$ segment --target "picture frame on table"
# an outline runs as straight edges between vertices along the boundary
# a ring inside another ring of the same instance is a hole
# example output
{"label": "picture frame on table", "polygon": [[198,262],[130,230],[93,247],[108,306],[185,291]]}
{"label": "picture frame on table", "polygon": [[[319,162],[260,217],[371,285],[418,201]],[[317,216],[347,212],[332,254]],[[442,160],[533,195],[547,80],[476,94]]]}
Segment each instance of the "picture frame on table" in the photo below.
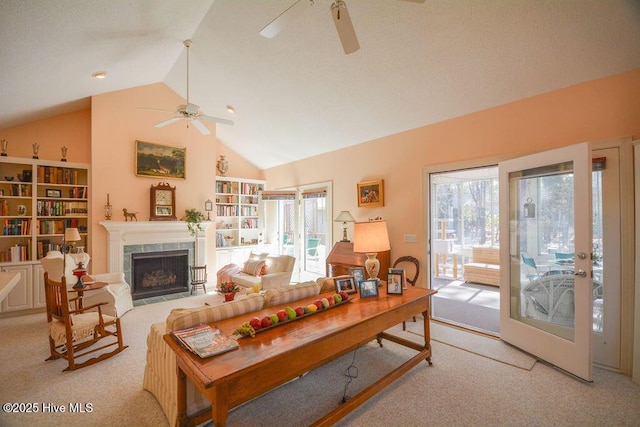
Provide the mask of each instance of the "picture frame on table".
{"label": "picture frame on table", "polygon": [[387,279],[387,295],[403,295],[403,275],[395,273],[389,273]]}
{"label": "picture frame on table", "polygon": [[352,294],[357,292],[357,290],[355,282],[354,277],[345,277],[343,278],[335,278],[335,284],[336,292],[344,291],[348,294]]}
{"label": "picture frame on table", "polygon": [[362,267],[352,267],[354,268],[349,268],[349,272],[350,274],[354,279],[357,288],[359,288],[361,282],[364,281],[365,277],[364,268]]}
{"label": "picture frame on table", "polygon": [[361,282],[359,292],[360,298],[374,297],[379,295],[378,286],[379,288],[379,279],[368,279]]}
{"label": "picture frame on table", "polygon": [[61,198],[62,195],[61,190],[57,189],[46,189],[46,197],[59,198]]}
{"label": "picture frame on table", "polygon": [[402,268],[389,268],[389,273],[387,274],[398,274],[402,275],[400,283],[402,284],[402,289],[407,289],[406,279],[405,270]]}
{"label": "picture frame on table", "polygon": [[357,184],[358,203],[358,207],[380,207],[384,206],[384,194],[383,179],[378,179],[380,180],[364,181]]}

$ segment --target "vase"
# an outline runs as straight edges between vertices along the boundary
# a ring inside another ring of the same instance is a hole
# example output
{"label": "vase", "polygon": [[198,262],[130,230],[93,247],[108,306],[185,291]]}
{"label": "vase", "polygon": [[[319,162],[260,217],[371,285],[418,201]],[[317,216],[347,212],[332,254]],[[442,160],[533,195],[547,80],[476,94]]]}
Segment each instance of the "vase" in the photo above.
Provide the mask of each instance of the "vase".
{"label": "vase", "polygon": [[234,300],[235,294],[234,292],[229,292],[231,293],[224,293],[225,302],[232,301]]}

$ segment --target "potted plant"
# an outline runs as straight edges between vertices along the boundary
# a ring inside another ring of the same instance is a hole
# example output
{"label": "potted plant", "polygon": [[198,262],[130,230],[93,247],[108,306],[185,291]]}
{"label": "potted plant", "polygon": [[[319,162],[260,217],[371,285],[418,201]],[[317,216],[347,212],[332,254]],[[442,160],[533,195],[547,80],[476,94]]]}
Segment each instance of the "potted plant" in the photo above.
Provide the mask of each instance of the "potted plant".
{"label": "potted plant", "polygon": [[188,229],[190,233],[193,237],[196,237],[198,231],[203,231],[201,224],[205,219],[205,217],[199,210],[195,209],[185,209],[185,215],[183,219],[187,224]]}
{"label": "potted plant", "polygon": [[232,301],[234,298],[236,293],[240,291],[240,289],[235,283],[231,282],[223,282],[220,286],[220,292],[224,295],[225,299],[225,301]]}

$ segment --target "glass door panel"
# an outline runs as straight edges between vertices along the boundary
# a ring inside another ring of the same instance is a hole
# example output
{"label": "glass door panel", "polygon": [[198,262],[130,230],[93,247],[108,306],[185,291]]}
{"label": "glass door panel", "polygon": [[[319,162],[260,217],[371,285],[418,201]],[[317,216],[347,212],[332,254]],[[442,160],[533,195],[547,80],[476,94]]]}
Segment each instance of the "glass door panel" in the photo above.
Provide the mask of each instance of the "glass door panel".
{"label": "glass door panel", "polygon": [[591,254],[592,241],[591,204],[591,164],[589,144],[580,144],[512,160],[499,164],[501,217],[509,220],[501,223],[501,284],[501,318],[500,327],[502,339],[586,380],[591,380],[591,341],[593,296]]}

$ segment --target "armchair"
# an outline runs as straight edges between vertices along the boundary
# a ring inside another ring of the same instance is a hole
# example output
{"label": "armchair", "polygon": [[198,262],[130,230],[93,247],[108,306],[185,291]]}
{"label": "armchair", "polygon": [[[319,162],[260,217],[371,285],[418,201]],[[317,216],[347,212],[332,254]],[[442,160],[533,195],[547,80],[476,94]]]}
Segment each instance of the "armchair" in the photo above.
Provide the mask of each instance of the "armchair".
{"label": "armchair", "polygon": [[[130,285],[124,280],[124,273],[120,272],[112,272],[114,273],[92,274],[91,277],[96,281],[108,283],[108,286],[102,289],[86,293],[83,298],[84,302],[86,306],[102,303],[107,303],[102,308],[102,312],[107,315],[120,317],[133,308]],[[66,261],[64,261],[63,254],[58,251],[49,251],[45,257],[40,260],[45,271],[51,278],[56,279],[60,278],[64,276],[69,289],[76,283],[77,279],[73,274],[73,271],[78,264],[71,254],[65,254]],[[84,255],[83,265],[88,264],[89,256],[85,252]],[[63,275],[63,264],[65,270]]]}

